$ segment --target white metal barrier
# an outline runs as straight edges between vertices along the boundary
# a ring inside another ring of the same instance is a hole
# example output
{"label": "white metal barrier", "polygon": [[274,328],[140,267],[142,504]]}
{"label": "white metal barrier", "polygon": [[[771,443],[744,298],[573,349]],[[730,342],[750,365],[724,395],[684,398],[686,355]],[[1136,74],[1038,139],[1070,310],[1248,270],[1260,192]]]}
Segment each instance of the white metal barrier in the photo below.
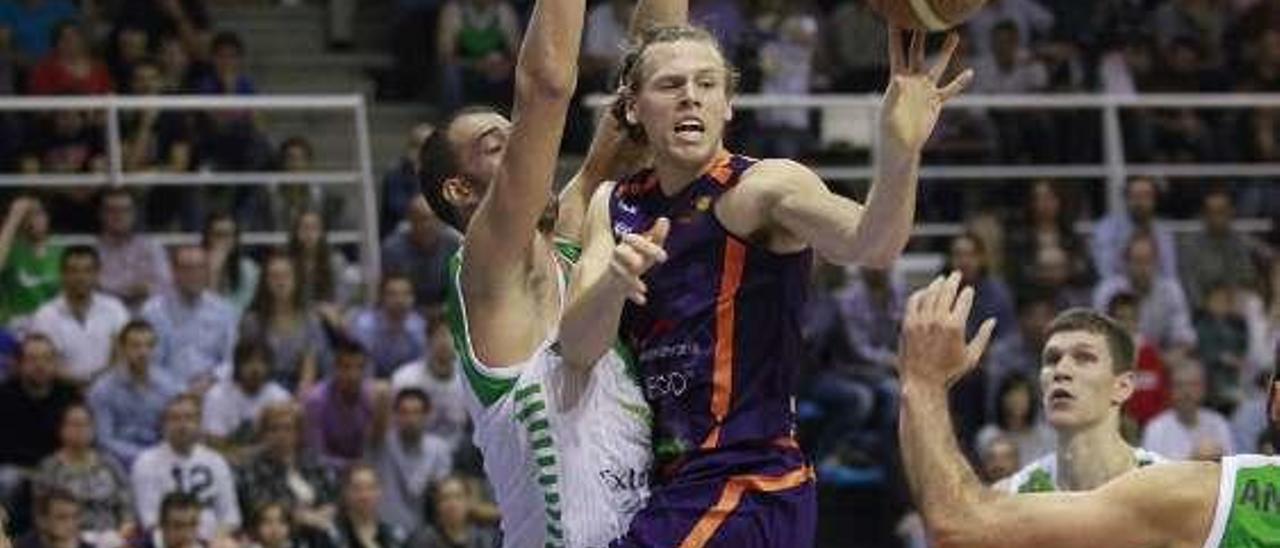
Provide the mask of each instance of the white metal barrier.
{"label": "white metal barrier", "polygon": [[[939,180],[979,180],[1048,178],[1105,180],[1107,185],[1107,207],[1113,212],[1123,207],[1123,187],[1127,177],[1139,175],[1168,178],[1197,178],[1201,177],[1247,179],[1274,177],[1280,180],[1280,163],[1175,164],[1163,163],[1130,163],[1126,161],[1120,113],[1125,110],[1180,108],[1204,110],[1253,109],[1259,108],[1280,109],[1280,93],[1264,94],[1160,94],[1124,95],[1087,94],[982,95],[968,94],[956,98],[947,105],[947,109],[976,108],[995,110],[1094,110],[1101,116],[1102,138],[1100,142],[1102,162],[1097,164],[1043,165],[927,165],[922,168],[921,178]],[[881,95],[740,95],[732,102],[735,109],[799,108],[862,113],[855,118],[864,122],[877,120]],[[869,180],[873,175],[872,167],[865,165],[843,165],[839,166],[814,166],[819,175],[829,180]],[[956,233],[961,227],[953,224],[919,224],[915,234],[943,235]],[[607,104],[608,96],[596,95],[587,99],[588,106],[597,110]],[[1242,224],[1245,228],[1266,230],[1271,227],[1271,219]],[[868,127],[873,147],[875,131]]]}
{"label": "white metal barrier", "polygon": [[[0,112],[94,111],[105,113],[105,138],[108,169],[105,173],[76,174],[0,175],[0,187],[47,187],[195,185],[204,186],[259,186],[286,183],[302,183],[325,186],[344,185],[360,185],[359,229],[355,232],[341,231],[331,234],[331,240],[337,243],[359,243],[365,291],[371,298],[380,270],[377,211],[366,104],[363,95],[285,95],[263,96],[195,95],[177,96],[111,96],[7,97],[0,100]],[[348,170],[296,172],[208,172],[186,173],[132,173],[124,170],[119,112],[143,109],[212,111],[217,110],[289,111],[345,111],[353,117],[354,133],[352,143],[356,165]],[[243,242],[248,245],[276,244],[285,242],[286,235],[280,232],[244,234]],[[157,234],[157,239],[166,244],[193,242],[198,237],[190,234]],[[81,234],[64,239],[73,242],[92,241]]]}

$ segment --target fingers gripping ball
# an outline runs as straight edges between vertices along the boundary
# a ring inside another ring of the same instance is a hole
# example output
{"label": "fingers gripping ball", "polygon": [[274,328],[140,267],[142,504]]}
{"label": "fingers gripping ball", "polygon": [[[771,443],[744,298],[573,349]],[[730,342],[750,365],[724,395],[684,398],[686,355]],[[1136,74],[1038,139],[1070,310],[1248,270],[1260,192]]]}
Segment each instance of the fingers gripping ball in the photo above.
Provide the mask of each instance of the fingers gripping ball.
{"label": "fingers gripping ball", "polygon": [[902,28],[940,32],[954,27],[963,23],[985,5],[987,0],[869,0],[870,5],[893,25]]}

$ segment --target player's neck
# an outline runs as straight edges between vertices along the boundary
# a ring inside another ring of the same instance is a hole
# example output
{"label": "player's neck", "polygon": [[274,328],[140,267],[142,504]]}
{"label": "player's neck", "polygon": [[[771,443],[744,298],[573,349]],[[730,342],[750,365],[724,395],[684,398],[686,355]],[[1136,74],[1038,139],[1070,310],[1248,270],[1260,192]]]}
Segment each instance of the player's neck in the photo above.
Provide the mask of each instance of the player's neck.
{"label": "player's neck", "polygon": [[1104,484],[1113,478],[1134,468],[1136,464],[1132,449],[1119,434],[1118,426],[1114,420],[1107,420],[1078,431],[1058,430],[1058,444],[1056,454],[1058,469],[1058,480],[1063,488],[1073,491],[1091,490]]}
{"label": "player's neck", "polygon": [[673,196],[684,190],[702,175],[710,170],[723,155],[728,153],[721,146],[715,154],[711,155],[706,161],[700,164],[694,164],[676,161],[670,158],[657,158],[654,165],[654,173],[658,179],[659,184],[665,196]]}

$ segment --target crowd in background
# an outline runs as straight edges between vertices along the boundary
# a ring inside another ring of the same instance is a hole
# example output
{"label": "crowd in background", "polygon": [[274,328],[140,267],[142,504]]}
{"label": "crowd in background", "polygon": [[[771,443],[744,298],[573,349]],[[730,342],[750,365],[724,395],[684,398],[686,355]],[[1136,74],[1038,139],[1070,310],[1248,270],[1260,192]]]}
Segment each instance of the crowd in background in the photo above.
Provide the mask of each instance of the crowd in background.
{"label": "crowd in background", "polygon": [[[8,530],[21,546],[189,546],[191,541],[264,546],[494,546],[497,517],[463,405],[464,383],[443,313],[447,261],[460,243],[416,194],[417,149],[433,129],[425,123],[410,132],[404,156],[385,172],[378,189],[383,277],[361,279],[359,258],[328,239],[350,214],[343,201],[302,183],[268,188],[32,189],[6,193],[0,248],[0,483]],[[1046,324],[1068,307],[1094,307],[1122,321],[1139,342],[1136,393],[1126,407],[1126,434],[1132,442],[1179,460],[1267,450],[1258,439],[1265,422],[1259,382],[1274,365],[1280,330],[1280,269],[1274,233],[1258,237],[1232,227],[1238,216],[1276,218],[1280,203],[1268,182],[1135,180],[1126,182],[1123,209],[1098,218],[1101,199],[1076,181],[1009,181],[973,190],[927,183],[921,195],[920,218],[963,221],[965,232],[936,247],[915,241],[913,249],[940,251],[977,291],[976,314],[1000,320],[981,373],[964,380],[953,399],[960,437],[987,479],[995,480],[1053,449],[1053,434],[1039,417],[1039,354]],[[995,0],[967,25],[961,66],[973,66],[978,93],[1280,91],[1280,0]],[[800,368],[797,409],[802,443],[819,467],[824,532],[843,546],[853,531],[865,546],[894,545],[894,527],[907,505],[896,460],[896,344],[909,284],[901,270],[844,269],[817,264],[804,326],[810,358]],[[201,0],[124,0],[115,4],[64,0],[0,1],[0,90],[13,94],[255,93],[242,40],[218,30]],[[863,1],[691,0],[693,19],[713,29],[743,72],[743,91],[772,93],[875,92],[885,85],[883,25]],[[442,108],[468,103],[506,104],[528,0],[398,0],[391,35],[400,70],[389,94],[431,100]],[[127,171],[310,170],[314,153],[305,137],[271,143],[259,118],[248,112],[137,111],[122,116],[122,161]],[[950,108],[927,151],[933,161],[1020,163],[1097,161],[1096,116]],[[1158,109],[1124,113],[1126,155],[1136,161],[1280,161],[1280,117],[1268,109],[1212,112]],[[106,171],[101,116],[66,112],[0,116],[0,166],[24,174]],[[821,139],[823,118],[802,110],[770,109],[735,118],[734,150],[803,158],[842,154],[843,144]],[[591,1],[581,65],[582,93],[608,90],[634,0]],[[244,246],[240,232],[279,227],[289,234],[280,247]],[[165,247],[149,234],[176,229],[200,232],[199,244]],[[63,245],[67,234],[91,234],[92,245]],[[1172,219],[1197,219],[1194,231],[1174,231]],[[351,3],[333,2],[335,19],[350,18]],[[351,46],[340,24],[332,47]],[[1075,223],[1093,219],[1094,230],[1079,234]],[[591,127],[581,112],[570,128]]]}

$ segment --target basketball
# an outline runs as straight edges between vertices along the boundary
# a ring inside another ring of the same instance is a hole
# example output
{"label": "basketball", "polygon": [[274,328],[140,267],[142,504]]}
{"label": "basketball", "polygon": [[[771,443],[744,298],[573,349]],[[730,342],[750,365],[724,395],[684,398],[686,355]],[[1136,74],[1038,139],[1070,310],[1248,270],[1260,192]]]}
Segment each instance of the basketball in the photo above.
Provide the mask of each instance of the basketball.
{"label": "basketball", "polygon": [[961,24],[985,5],[987,0],[869,0],[869,4],[892,24],[903,28],[938,32],[947,30]]}

